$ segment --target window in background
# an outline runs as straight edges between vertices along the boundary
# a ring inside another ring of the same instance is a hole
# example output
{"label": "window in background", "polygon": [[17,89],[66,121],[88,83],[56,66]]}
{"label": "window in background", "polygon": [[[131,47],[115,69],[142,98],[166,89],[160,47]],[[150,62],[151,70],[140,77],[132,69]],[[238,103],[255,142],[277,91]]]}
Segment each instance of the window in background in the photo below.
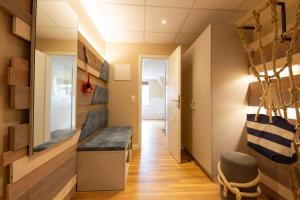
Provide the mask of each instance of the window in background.
{"label": "window in background", "polygon": [[149,97],[150,99],[149,90],[149,83],[147,82],[143,82],[142,85],[142,105],[149,105]]}

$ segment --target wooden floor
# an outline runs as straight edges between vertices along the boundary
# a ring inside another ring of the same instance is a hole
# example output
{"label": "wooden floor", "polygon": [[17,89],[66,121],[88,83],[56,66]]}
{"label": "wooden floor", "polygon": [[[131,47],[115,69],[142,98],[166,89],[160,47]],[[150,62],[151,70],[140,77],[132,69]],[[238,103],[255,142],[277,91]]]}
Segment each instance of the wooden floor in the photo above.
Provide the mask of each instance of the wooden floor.
{"label": "wooden floor", "polygon": [[[73,200],[220,200],[219,195],[219,188],[218,184],[211,182],[209,178],[204,174],[194,161],[191,161],[187,154],[182,154],[183,164],[177,164],[166,149],[166,138],[162,131],[164,126],[163,121],[155,121],[145,120],[142,125],[143,136],[142,139],[142,151],[134,151],[127,180],[127,185],[125,191],[87,192],[77,192],[73,198]],[[257,200],[269,200],[262,197]]]}
{"label": "wooden floor", "polygon": [[187,156],[182,156],[185,160],[183,164],[177,164],[175,161],[166,150],[165,137],[162,131],[163,125],[163,121],[147,121],[143,121],[142,151],[134,151],[129,171],[126,188],[124,191],[96,192],[77,192],[73,199],[78,200],[86,199],[91,200],[178,200],[218,200],[219,188],[217,184],[211,182],[209,178],[205,175],[193,161],[186,161],[188,160]]}

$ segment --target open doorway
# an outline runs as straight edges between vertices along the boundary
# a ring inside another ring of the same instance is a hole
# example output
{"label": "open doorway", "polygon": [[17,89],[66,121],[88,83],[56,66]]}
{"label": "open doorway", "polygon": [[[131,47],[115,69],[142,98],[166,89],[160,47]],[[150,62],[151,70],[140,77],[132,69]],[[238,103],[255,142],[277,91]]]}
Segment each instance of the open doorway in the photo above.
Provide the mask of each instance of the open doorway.
{"label": "open doorway", "polygon": [[164,139],[166,132],[166,78],[167,62],[168,62],[167,58],[153,58],[143,57],[141,61],[141,92],[141,124],[142,148],[145,149],[156,144],[160,144]]}

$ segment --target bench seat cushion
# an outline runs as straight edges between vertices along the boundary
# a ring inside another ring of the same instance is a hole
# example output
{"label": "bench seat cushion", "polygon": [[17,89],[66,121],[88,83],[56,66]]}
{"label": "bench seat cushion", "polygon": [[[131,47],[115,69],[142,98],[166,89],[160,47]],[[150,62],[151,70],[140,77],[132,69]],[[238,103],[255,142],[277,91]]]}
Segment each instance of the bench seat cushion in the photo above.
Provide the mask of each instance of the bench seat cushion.
{"label": "bench seat cushion", "polygon": [[78,151],[111,151],[126,150],[132,134],[132,128],[127,126],[112,126],[100,131],[93,137],[82,144],[78,147]]}

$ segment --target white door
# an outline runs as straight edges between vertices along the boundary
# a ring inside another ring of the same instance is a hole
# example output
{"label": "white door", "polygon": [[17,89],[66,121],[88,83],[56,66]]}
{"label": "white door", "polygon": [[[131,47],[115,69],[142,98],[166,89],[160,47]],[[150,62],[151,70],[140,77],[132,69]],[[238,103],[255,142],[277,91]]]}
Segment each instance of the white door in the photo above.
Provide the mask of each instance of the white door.
{"label": "white door", "polygon": [[179,46],[170,56],[168,60],[167,87],[167,130],[168,146],[168,150],[178,163],[181,163],[181,46]]}

